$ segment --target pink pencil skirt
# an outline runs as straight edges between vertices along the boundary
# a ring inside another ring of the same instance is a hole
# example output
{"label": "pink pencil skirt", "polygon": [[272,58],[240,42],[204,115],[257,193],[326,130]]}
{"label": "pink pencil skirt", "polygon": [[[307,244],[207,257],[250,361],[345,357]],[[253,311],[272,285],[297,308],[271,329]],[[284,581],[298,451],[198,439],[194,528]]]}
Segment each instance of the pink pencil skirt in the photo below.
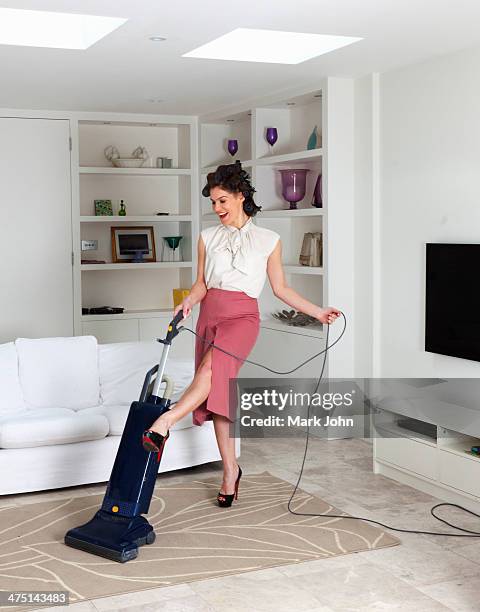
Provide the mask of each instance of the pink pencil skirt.
{"label": "pink pencil skirt", "polygon": [[[229,405],[229,379],[237,377],[239,370],[255,344],[259,333],[260,316],[257,299],[249,296],[242,291],[233,291],[215,288],[209,288],[200,305],[200,311],[195,332],[201,336],[195,336],[195,370],[196,372],[204,355],[211,348],[211,364],[212,372],[210,392],[206,400],[193,411],[193,423],[198,426],[213,418],[213,413],[224,416],[232,422],[236,419]],[[209,346],[208,342],[212,342],[230,352],[241,357],[241,361]],[[201,341],[203,336],[207,341]]]}

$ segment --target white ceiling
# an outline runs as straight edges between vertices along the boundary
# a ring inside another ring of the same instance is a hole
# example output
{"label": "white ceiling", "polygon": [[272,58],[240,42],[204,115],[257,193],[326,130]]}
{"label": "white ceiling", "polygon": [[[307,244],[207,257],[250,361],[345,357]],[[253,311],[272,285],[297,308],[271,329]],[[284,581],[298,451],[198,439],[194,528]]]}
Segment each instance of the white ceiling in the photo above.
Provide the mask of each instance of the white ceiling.
{"label": "white ceiling", "polygon": [[[238,2],[222,0],[0,0],[0,6],[4,7],[73,12],[129,18],[128,23],[85,51],[32,48],[0,45],[0,107],[15,108],[114,111],[201,115],[232,106],[247,100],[294,87],[316,86],[322,76],[361,76],[371,72],[383,72],[469,47],[480,45],[480,2],[475,0],[245,0]],[[297,65],[285,65],[182,58],[182,54],[238,27],[243,27],[363,37],[363,41]],[[153,35],[166,36],[167,42],[154,43],[147,38]],[[164,102],[150,103],[150,98],[160,98]]]}

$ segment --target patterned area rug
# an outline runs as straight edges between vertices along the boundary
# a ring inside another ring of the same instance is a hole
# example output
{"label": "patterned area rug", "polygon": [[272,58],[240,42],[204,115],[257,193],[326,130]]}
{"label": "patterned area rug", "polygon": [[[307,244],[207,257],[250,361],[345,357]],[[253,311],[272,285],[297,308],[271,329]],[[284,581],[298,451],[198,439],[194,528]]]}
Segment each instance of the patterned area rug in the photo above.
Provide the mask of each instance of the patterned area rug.
{"label": "patterned area rug", "polygon": [[[229,509],[218,508],[215,502],[219,479],[196,480],[175,485],[162,486],[162,479],[158,478],[148,517],[158,536],[153,544],[141,546],[137,559],[121,564],[66,546],[63,539],[67,530],[87,522],[100,506],[104,495],[90,495],[0,509],[0,590],[46,591],[69,590],[71,603],[79,601],[265,568],[392,546],[400,543],[398,539],[370,524],[345,518],[303,517],[289,514],[285,506],[292,491],[292,484],[266,473],[242,476],[238,501]],[[345,514],[320,499],[299,489],[293,506],[295,510],[306,512]],[[29,610],[40,606],[0,606],[0,610]]]}

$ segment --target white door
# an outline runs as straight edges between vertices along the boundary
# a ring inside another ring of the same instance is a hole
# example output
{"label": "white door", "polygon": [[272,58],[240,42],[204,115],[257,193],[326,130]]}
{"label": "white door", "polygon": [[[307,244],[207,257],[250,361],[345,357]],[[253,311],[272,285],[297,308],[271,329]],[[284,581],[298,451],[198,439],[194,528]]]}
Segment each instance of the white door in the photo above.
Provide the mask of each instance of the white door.
{"label": "white door", "polygon": [[73,336],[73,290],[71,200],[69,120],[0,118],[0,334],[0,343],[13,340],[18,337],[32,337]]}

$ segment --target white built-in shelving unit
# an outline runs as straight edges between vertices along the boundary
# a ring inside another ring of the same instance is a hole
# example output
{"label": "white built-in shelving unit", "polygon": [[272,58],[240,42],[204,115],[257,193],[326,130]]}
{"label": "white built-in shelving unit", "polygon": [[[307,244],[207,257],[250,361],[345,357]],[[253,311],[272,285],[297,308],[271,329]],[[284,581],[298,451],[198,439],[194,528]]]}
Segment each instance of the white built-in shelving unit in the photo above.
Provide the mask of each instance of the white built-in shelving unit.
{"label": "white built-in shelving unit", "polygon": [[[102,342],[147,340],[162,336],[173,312],[173,288],[191,288],[193,280],[192,254],[196,249],[198,230],[198,184],[197,121],[195,117],[109,114],[79,114],[73,126],[73,143],[76,172],[74,206],[76,210],[74,231],[77,245],[74,255],[75,281],[75,328],[77,334],[93,334]],[[112,263],[111,226],[130,227],[153,226],[157,261],[141,263]],[[104,148],[113,144],[123,157],[129,157],[138,146],[145,146],[151,158],[141,168],[116,168],[104,157]],[[181,235],[182,262],[162,261],[163,236]],[[94,307],[103,305],[124,307],[124,313],[113,315],[98,315],[82,314],[82,307]],[[95,216],[94,205],[96,199],[112,200],[114,216]],[[180,340],[184,354],[193,353],[193,337],[184,334]],[[80,252],[81,239],[98,241],[98,250]],[[173,168],[156,168],[156,157],[171,157]],[[118,216],[120,199],[125,201],[127,216]],[[107,263],[81,263],[82,259],[102,260]],[[169,215],[156,215],[160,211]]]}
{"label": "white built-in shelving unit", "polygon": [[[200,117],[109,113],[77,113],[71,117],[74,267],[75,334],[93,334],[102,342],[149,339],[163,335],[162,327],[173,313],[173,288],[191,288],[196,276],[196,251],[201,228],[220,222],[212,212],[210,201],[200,195],[208,174],[223,163],[231,163],[238,159],[249,173],[256,189],[255,200],[262,208],[253,221],[276,231],[281,235],[283,265],[288,284],[304,297],[319,305],[335,305],[349,313],[353,300],[353,90],[351,80],[327,78],[311,88],[285,92],[231,110]],[[259,299],[262,338],[255,348],[258,360],[270,360],[271,368],[286,369],[298,363],[298,355],[310,355],[322,349],[326,332],[320,324],[303,328],[290,326],[273,318],[272,313],[289,307],[274,296],[268,280]],[[156,246],[156,262],[140,263],[113,263],[111,255],[111,226],[153,226]],[[171,157],[173,168],[156,168],[154,162],[137,169],[113,167],[104,157],[104,148],[113,144],[126,158],[139,146],[146,147],[152,159]],[[282,197],[279,169],[308,168],[306,196],[294,211]],[[323,266],[311,267],[300,266],[299,256],[304,234],[313,230],[323,234]],[[329,360],[331,365],[336,363],[339,376],[353,375],[353,337],[344,337]],[[163,236],[182,235],[183,262],[175,263],[161,262]],[[122,315],[82,315],[82,307],[123,306]],[[94,199],[112,199],[114,217],[96,217],[94,211]],[[315,183],[320,172],[323,177],[323,208],[311,206]],[[265,129],[271,126],[277,127],[279,137],[272,152],[265,138]],[[303,377],[316,375],[322,365],[317,360],[293,375]],[[239,140],[239,151],[233,159],[228,153],[225,143],[229,137]],[[98,241],[98,251],[80,252],[81,239]],[[307,151],[307,141],[316,124],[318,136],[317,147]],[[124,199],[128,216],[118,216],[119,202]],[[81,258],[103,260],[104,264],[81,264]],[[181,334],[183,343],[188,339],[193,355],[193,334]],[[190,325],[195,325],[198,309],[194,309]],[[263,376],[265,372],[256,370],[255,375]],[[157,216],[158,211],[170,214]]]}
{"label": "white built-in shelving unit", "polygon": [[[306,93],[251,106],[243,111],[226,115],[212,116],[201,122],[200,144],[201,178],[204,185],[208,173],[214,171],[222,163],[233,163],[238,159],[249,174],[256,189],[255,202],[263,208],[253,219],[256,224],[273,229],[281,235],[284,270],[290,285],[311,301],[322,305],[324,298],[324,267],[307,267],[299,264],[299,258],[304,232],[317,231],[324,233],[323,220],[326,214],[326,208],[318,208],[311,206],[313,190],[318,176],[322,171],[322,89]],[[320,324],[303,328],[289,326],[274,318],[271,313],[288,307],[274,296],[267,282],[259,301],[262,325],[266,329],[293,332],[302,337],[311,334],[318,339],[324,335]],[[279,169],[287,168],[308,168],[306,197],[298,204],[298,210],[288,210],[289,206],[282,198]],[[202,226],[218,223],[217,216],[211,212],[210,199],[201,197]],[[278,131],[278,140],[272,151],[265,139],[266,127],[276,127]],[[226,144],[230,138],[238,139],[239,150],[233,158],[228,154]],[[307,141],[316,124],[318,136],[316,149],[307,150]]]}
{"label": "white built-in shelving unit", "polygon": [[[347,142],[343,128],[338,139],[331,129],[327,109],[331,107],[334,118],[337,99],[342,98],[342,113],[346,104],[352,104],[351,90],[336,86],[336,80],[325,79],[315,88],[285,92],[227,112],[215,113],[200,118],[200,189],[206,182],[207,173],[214,171],[221,164],[230,164],[240,160],[244,169],[249,173],[256,189],[255,202],[263,208],[254,218],[254,223],[278,232],[281,238],[283,267],[288,285],[308,300],[319,305],[337,305],[329,301],[336,296],[329,279],[329,235],[330,231],[329,210],[339,206],[349,215],[353,207],[353,192],[351,200],[337,201],[337,193],[329,183],[328,170],[329,145],[333,146],[332,164],[345,163],[344,154],[353,141]],[[261,318],[261,333],[252,355],[252,360],[270,362],[272,369],[285,370],[299,362],[298,355],[307,357],[324,348],[325,332],[321,324],[303,327],[290,326],[273,317],[272,313],[291,308],[275,296],[267,280],[265,287],[259,299]],[[279,170],[288,168],[308,168],[306,196],[297,206],[297,210],[289,210],[289,205],[283,198]],[[323,235],[323,266],[307,267],[300,264],[299,259],[304,233],[314,231]],[[212,213],[210,199],[200,196],[201,227],[219,223],[217,216]],[[323,206],[319,208],[312,206],[313,192],[318,175],[323,174]],[[351,232],[348,221],[345,234],[336,243],[336,248],[345,248],[342,257],[350,257],[352,247]],[[292,375],[296,377],[316,376],[322,364],[318,359]],[[278,139],[272,150],[265,137],[267,127],[277,127]],[[246,364],[241,370],[251,376],[270,376],[265,371]],[[227,150],[227,139],[237,139],[239,146],[237,154],[232,157]],[[347,159],[343,172],[343,181],[352,181],[352,166]],[[307,149],[307,141],[317,125],[317,143],[315,149]],[[351,370],[350,358],[341,358],[344,374]],[[350,282],[350,278],[338,279],[337,288]],[[352,295],[352,286],[343,293]],[[348,310],[349,305],[342,304],[337,306]]]}

